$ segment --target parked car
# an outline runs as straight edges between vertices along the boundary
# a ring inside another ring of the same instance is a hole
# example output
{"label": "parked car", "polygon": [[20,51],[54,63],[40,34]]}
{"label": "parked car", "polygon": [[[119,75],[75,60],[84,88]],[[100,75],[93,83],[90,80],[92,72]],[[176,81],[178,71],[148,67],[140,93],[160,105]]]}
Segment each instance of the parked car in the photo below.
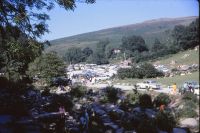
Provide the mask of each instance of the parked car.
{"label": "parked car", "polygon": [[194,89],[194,94],[200,95],[199,94],[199,82],[195,81],[185,81],[181,87],[180,86],[179,92],[182,94],[186,93],[184,92],[189,92],[190,91],[189,86],[192,86],[190,87]]}
{"label": "parked car", "polygon": [[160,89],[161,87],[160,83],[159,85],[155,80],[147,80],[141,83],[137,83],[136,86],[137,88],[142,89],[151,89],[149,88],[154,89]]}

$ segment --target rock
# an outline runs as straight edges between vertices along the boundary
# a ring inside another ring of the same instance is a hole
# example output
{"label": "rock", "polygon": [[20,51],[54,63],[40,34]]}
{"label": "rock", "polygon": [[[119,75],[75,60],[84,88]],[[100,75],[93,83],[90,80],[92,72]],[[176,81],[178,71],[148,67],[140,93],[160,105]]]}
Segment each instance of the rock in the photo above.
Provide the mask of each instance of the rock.
{"label": "rock", "polygon": [[186,127],[194,127],[198,126],[198,123],[196,119],[194,118],[186,118],[180,121],[181,126]]}
{"label": "rock", "polygon": [[74,107],[76,110],[80,110],[82,106],[81,104],[76,103]]}
{"label": "rock", "polygon": [[173,133],[187,133],[187,131],[181,128],[173,128]]}

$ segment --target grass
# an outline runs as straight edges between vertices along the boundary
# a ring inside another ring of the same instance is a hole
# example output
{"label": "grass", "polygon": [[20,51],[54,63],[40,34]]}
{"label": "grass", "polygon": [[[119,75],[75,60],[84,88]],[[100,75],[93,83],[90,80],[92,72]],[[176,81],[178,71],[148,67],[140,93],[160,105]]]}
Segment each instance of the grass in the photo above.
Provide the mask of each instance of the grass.
{"label": "grass", "polygon": [[[162,58],[155,62],[154,63],[162,64],[168,66],[175,67],[179,65],[183,65],[184,63],[184,65],[199,64],[199,48],[196,50],[189,50],[182,52],[176,53],[178,54],[171,55],[167,57]],[[177,62],[173,65],[170,65],[170,64],[172,61],[176,61]]]}
{"label": "grass", "polygon": [[129,79],[119,80],[115,80],[114,83],[118,83],[123,84],[123,83],[127,84],[127,83],[131,84],[135,84],[139,82],[141,82],[145,80],[155,80],[159,83],[160,83],[166,86],[173,85],[171,84],[176,83],[178,88],[179,87],[184,83],[184,82],[188,80],[192,80],[199,81],[199,71],[197,72],[193,72],[195,73],[179,76],[181,75],[177,75],[173,77],[168,77],[156,79],[157,78],[145,79]]}

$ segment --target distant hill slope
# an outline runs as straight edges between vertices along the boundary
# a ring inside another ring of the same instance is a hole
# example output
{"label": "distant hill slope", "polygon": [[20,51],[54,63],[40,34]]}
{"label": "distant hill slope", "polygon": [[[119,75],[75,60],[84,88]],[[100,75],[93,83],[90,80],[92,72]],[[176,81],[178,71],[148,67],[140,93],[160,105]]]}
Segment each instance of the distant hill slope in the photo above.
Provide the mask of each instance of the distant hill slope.
{"label": "distant hill slope", "polygon": [[94,48],[96,43],[100,40],[108,38],[110,42],[109,46],[114,47],[118,47],[121,43],[121,39],[123,36],[136,35],[141,35],[145,40],[146,44],[150,47],[152,43],[153,43],[155,38],[158,38],[160,41],[165,43],[170,40],[170,37],[168,32],[167,31],[171,29],[176,25],[182,24],[183,25],[187,25],[197,18],[198,17],[192,16],[191,17],[173,18],[166,18],[156,19],[135,24],[118,27],[111,28],[82,34],[77,35],[58,39],[50,41],[51,45],[50,47],[46,48],[46,52],[52,51],[56,51],[57,52],[61,55],[63,55],[66,50],[70,47],[74,46],[79,47],[84,47],[88,46],[92,48]]}

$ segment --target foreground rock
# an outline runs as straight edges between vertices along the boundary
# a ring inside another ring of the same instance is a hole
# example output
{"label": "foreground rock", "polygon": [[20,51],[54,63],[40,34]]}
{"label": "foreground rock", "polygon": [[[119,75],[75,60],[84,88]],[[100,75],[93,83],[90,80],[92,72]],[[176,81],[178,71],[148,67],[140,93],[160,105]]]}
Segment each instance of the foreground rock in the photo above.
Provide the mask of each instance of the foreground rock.
{"label": "foreground rock", "polygon": [[189,127],[193,128],[198,126],[198,123],[196,119],[192,118],[186,118],[180,121],[181,126],[185,127]]}

